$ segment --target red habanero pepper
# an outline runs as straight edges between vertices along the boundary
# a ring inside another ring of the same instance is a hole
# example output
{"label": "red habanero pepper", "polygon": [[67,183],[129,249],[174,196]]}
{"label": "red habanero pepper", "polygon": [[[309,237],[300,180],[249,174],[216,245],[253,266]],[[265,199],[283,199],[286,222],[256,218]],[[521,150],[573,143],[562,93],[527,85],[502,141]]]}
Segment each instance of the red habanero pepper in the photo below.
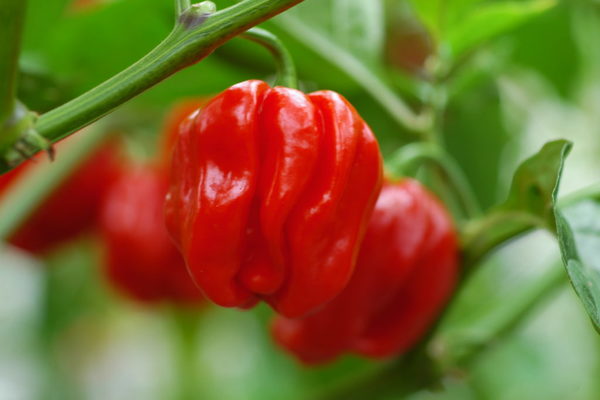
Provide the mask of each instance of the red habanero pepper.
{"label": "red habanero pepper", "polygon": [[[113,142],[109,142],[94,153],[85,161],[50,195],[9,240],[11,244],[22,249],[35,254],[42,254],[65,242],[69,241],[95,226],[103,197],[111,183],[116,177],[119,163],[118,148]],[[0,176],[0,196],[29,168],[33,167],[37,163],[46,163],[45,154],[41,154],[6,174]]]}
{"label": "red habanero pepper", "polygon": [[100,218],[100,227],[105,248],[105,272],[110,283],[124,294],[142,303],[152,303],[169,302],[182,306],[197,306],[203,302],[203,297],[186,270],[184,262],[178,250],[169,238],[164,222],[163,211],[165,195],[168,187],[168,176],[162,169],[147,165],[134,167],[124,168],[120,176],[115,182],[107,194]]}
{"label": "red habanero pepper", "polygon": [[276,342],[307,364],[318,364],[332,361],[343,353],[351,352],[374,358],[397,356],[416,344],[437,317],[452,293],[458,273],[458,258],[457,237],[450,217],[441,203],[415,180],[405,179],[400,182],[385,184],[377,203],[361,248],[355,272],[349,284],[340,295],[316,312],[302,319],[292,319],[276,316],[272,330]]}
{"label": "red habanero pepper", "polygon": [[381,185],[382,163],[377,141],[369,128],[356,111],[342,96],[330,91],[322,91],[306,95],[296,90],[282,87],[271,88],[262,81],[247,81],[229,88],[209,102],[199,113],[182,124],[173,162],[170,192],[166,204],[166,220],[171,235],[183,254],[190,272],[207,297],[223,307],[244,307],[263,299],[281,314],[292,317],[305,315],[331,300],[345,287],[353,272],[358,250]]}

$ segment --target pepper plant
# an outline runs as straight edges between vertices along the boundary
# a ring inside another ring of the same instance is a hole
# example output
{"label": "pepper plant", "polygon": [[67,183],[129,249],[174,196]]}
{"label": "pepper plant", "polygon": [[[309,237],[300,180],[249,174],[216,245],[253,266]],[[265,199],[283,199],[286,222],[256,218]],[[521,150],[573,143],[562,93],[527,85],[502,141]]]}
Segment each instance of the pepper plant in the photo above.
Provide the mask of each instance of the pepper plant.
{"label": "pepper plant", "polygon": [[[0,240],[0,277],[19,250],[49,266],[38,271],[43,281],[33,344],[40,368],[29,397],[94,398],[94,388],[78,370],[98,372],[100,362],[78,359],[73,353],[100,351],[103,341],[88,339],[95,330],[108,334],[123,321],[149,314],[169,328],[162,341],[173,346],[169,360],[175,372],[167,384],[161,371],[145,372],[144,384],[131,389],[142,398],[311,398],[537,398],[542,397],[597,398],[600,389],[594,378],[600,370],[600,295],[598,179],[593,161],[598,149],[595,92],[600,56],[591,37],[600,33],[600,10],[594,1],[561,2],[550,0],[227,0],[202,2],[147,0],[84,1],[0,0]],[[580,301],[568,303],[568,314],[580,315],[569,334],[581,339],[573,369],[585,371],[576,379],[547,371],[515,350],[531,328],[547,312],[556,321],[561,315],[551,304],[573,292]],[[99,163],[95,157],[115,145],[105,171],[82,179],[94,189],[68,190],[76,177]],[[164,126],[163,116],[176,102],[192,98],[193,107]],[[274,306],[242,311],[209,307],[190,275],[208,298],[221,306],[251,308],[261,299]],[[167,185],[171,188],[166,210],[171,243],[159,216]],[[542,140],[546,118],[565,129]],[[35,251],[18,238],[31,231],[43,250]],[[525,369],[530,392],[513,389]],[[149,344],[143,349],[160,365],[159,348]],[[130,370],[137,364],[119,359],[110,365]],[[239,201],[219,215],[216,209],[234,198]],[[72,223],[83,204],[88,220]],[[544,265],[539,272],[527,272],[532,260]],[[98,188],[114,183],[105,200]],[[383,162],[384,188],[380,195],[380,158]],[[136,339],[154,322],[142,321]],[[80,347],[74,351],[64,344],[73,337]],[[257,117],[235,125],[243,113]],[[0,372],[4,351],[0,329]],[[256,149],[249,135],[261,135]],[[550,108],[565,118],[553,120]],[[592,155],[577,167],[587,150]],[[135,234],[146,223],[145,236]],[[43,213],[52,216],[34,224]]]}

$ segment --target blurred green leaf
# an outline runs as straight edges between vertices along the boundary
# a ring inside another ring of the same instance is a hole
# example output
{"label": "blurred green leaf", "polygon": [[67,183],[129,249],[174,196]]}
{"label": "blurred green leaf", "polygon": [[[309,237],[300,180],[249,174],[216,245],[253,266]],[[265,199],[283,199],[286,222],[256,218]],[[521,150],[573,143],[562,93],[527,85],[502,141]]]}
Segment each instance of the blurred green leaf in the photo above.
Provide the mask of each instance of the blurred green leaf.
{"label": "blurred green leaf", "polygon": [[557,229],[562,258],[572,284],[591,320],[596,329],[600,334],[600,204],[597,199],[590,199],[576,203],[556,212]]}
{"label": "blurred green leaf", "polygon": [[536,154],[523,162],[517,170],[514,176],[507,200],[483,218],[472,223],[465,232],[465,264],[470,267],[474,265],[492,250],[515,236],[535,228],[545,228],[553,231],[555,226],[554,217],[554,206],[565,159],[571,148],[571,143],[565,140],[557,140],[548,143]]}
{"label": "blurred green leaf", "polygon": [[334,40],[344,47],[358,56],[364,57],[368,62],[376,62],[381,59],[383,54],[384,32],[384,12],[383,5],[381,0],[372,0],[368,1],[360,0],[334,0],[333,5],[333,26]]}
{"label": "blurred green leaf", "polygon": [[329,0],[320,0],[320,2],[310,1],[302,4],[273,20],[282,29],[295,37],[330,63],[338,68],[349,76],[377,101],[400,125],[406,127],[410,130],[418,130],[422,128],[423,121],[391,88],[391,86],[383,74],[384,68],[383,63],[367,63],[363,54],[355,54],[356,48],[347,48],[336,40],[332,30],[331,21],[322,15],[331,15],[333,3]]}
{"label": "blurred green leaf", "polygon": [[409,0],[417,16],[435,39],[439,39],[441,34],[442,18],[442,9],[447,2],[443,0]]}
{"label": "blurred green leaf", "polygon": [[554,216],[553,209],[558,190],[564,162],[572,146],[570,142],[563,140],[557,140],[548,143],[535,155],[523,162],[516,171],[507,200],[499,209],[505,212],[524,212],[539,219],[540,223],[550,228],[554,226]]}
{"label": "blurred green leaf", "polygon": [[490,82],[493,77],[492,73],[486,71],[483,76],[470,84],[468,90],[461,92],[460,96],[452,98],[445,116],[444,137],[449,151],[461,166],[474,189],[479,202],[484,210],[489,208],[504,199],[505,192],[498,193],[500,174],[504,164],[504,152],[514,150],[511,135],[503,121],[501,98],[497,86]]}
{"label": "blurred green leaf", "polygon": [[541,14],[555,5],[556,0],[503,1],[487,2],[479,0],[409,0],[417,16],[429,31],[436,42],[445,44],[449,46],[453,57],[457,58],[488,40],[507,32]]}
{"label": "blurred green leaf", "polygon": [[444,38],[452,48],[453,56],[458,57],[468,51],[488,40],[492,38],[500,35],[537,16],[553,7],[557,3],[553,0],[524,1],[497,2],[478,7],[468,14],[465,19],[454,24],[448,29],[447,34]]}

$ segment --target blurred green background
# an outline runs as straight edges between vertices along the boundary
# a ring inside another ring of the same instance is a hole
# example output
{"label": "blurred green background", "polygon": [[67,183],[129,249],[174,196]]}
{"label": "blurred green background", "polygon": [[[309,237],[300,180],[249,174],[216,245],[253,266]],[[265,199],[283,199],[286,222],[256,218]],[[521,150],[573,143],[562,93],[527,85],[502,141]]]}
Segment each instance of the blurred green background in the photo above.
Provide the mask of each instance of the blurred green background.
{"label": "blurred green background", "polygon": [[[267,331],[270,311],[265,306],[248,312],[209,307],[196,313],[145,308],[120,297],[105,282],[101,272],[102,249],[92,236],[62,248],[45,260],[35,260],[11,248],[0,252],[0,399],[175,399],[183,381],[193,386],[200,400],[316,399],[341,387],[354,385],[380,364],[350,357],[323,368],[304,368],[272,344]],[[557,3],[535,2],[535,12],[525,13],[486,37],[455,63],[456,70],[447,88],[448,107],[442,132],[449,151],[463,168],[485,209],[503,200],[516,165],[550,139],[565,138],[576,143],[566,166],[561,192],[565,194],[600,180],[600,1],[567,0]],[[304,90],[333,89],[347,96],[379,136],[385,156],[415,138],[384,109],[373,90],[373,78],[417,108],[428,94],[427,67],[424,62],[436,39],[444,47],[444,32],[433,33],[418,6],[403,0],[368,0],[379,5],[358,16],[340,12],[340,3],[353,0],[306,0],[302,5],[263,25],[280,36],[293,53]],[[173,6],[170,0],[113,0],[74,11],[70,0],[29,0],[21,68],[20,99],[34,110],[45,112],[105,80],[139,59],[168,34],[173,22]],[[569,285],[537,309],[533,317],[506,336],[488,345],[465,367],[448,376],[441,390],[414,394],[417,399],[600,399],[600,341]],[[170,78],[107,117],[107,123],[126,137],[133,155],[151,157],[167,110],[180,99],[212,95],[241,80],[274,78],[273,62],[264,48],[236,38],[203,61]],[[482,266],[442,326],[461,341],[477,338],[478,330],[519,288],[559,265],[558,245],[548,234],[535,232],[505,247]],[[181,318],[190,324],[196,352],[181,355]],[[454,0],[468,12],[484,5],[506,1]],[[465,22],[468,37],[495,24],[494,19],[471,26]],[[352,18],[361,18],[369,30],[353,32]],[[391,394],[374,392],[370,398],[398,398]],[[215,1],[220,9],[233,2]]]}

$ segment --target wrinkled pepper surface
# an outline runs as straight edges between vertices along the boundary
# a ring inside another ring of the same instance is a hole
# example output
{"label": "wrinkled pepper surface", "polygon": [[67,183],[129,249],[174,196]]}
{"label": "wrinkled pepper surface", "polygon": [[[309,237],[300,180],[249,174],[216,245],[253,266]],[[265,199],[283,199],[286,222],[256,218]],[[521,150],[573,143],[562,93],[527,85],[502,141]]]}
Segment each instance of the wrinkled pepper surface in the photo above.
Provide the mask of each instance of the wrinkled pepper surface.
{"label": "wrinkled pepper surface", "polygon": [[109,282],[123,294],[142,303],[152,304],[165,302],[183,306],[194,306],[203,303],[203,297],[186,270],[184,262],[178,250],[169,238],[164,222],[163,210],[165,196],[168,186],[168,175],[161,169],[147,164],[133,167],[124,167],[120,176],[111,187],[106,197],[101,213],[100,228],[105,250],[105,272]]}
{"label": "wrinkled pepper surface", "polygon": [[315,310],[335,297],[347,284],[353,271],[360,243],[381,186],[382,162],[377,142],[372,132],[353,107],[339,94],[329,91],[320,91],[308,95],[293,89],[269,86],[262,81],[246,81],[224,91],[182,124],[173,162],[171,185],[166,205],[166,219],[170,233],[183,254],[190,272],[207,297],[223,307],[245,307],[263,299],[280,313],[289,317],[298,317]]}
{"label": "wrinkled pepper surface", "polygon": [[272,327],[274,338],[282,346],[306,364],[317,364],[332,361],[342,354],[350,352],[373,358],[397,356],[416,344],[439,315],[453,290],[458,272],[458,259],[457,236],[449,215],[441,203],[416,181],[406,179],[400,182],[385,184],[377,203],[361,248],[356,270],[349,284],[340,295],[317,312],[302,319],[276,318]]}

